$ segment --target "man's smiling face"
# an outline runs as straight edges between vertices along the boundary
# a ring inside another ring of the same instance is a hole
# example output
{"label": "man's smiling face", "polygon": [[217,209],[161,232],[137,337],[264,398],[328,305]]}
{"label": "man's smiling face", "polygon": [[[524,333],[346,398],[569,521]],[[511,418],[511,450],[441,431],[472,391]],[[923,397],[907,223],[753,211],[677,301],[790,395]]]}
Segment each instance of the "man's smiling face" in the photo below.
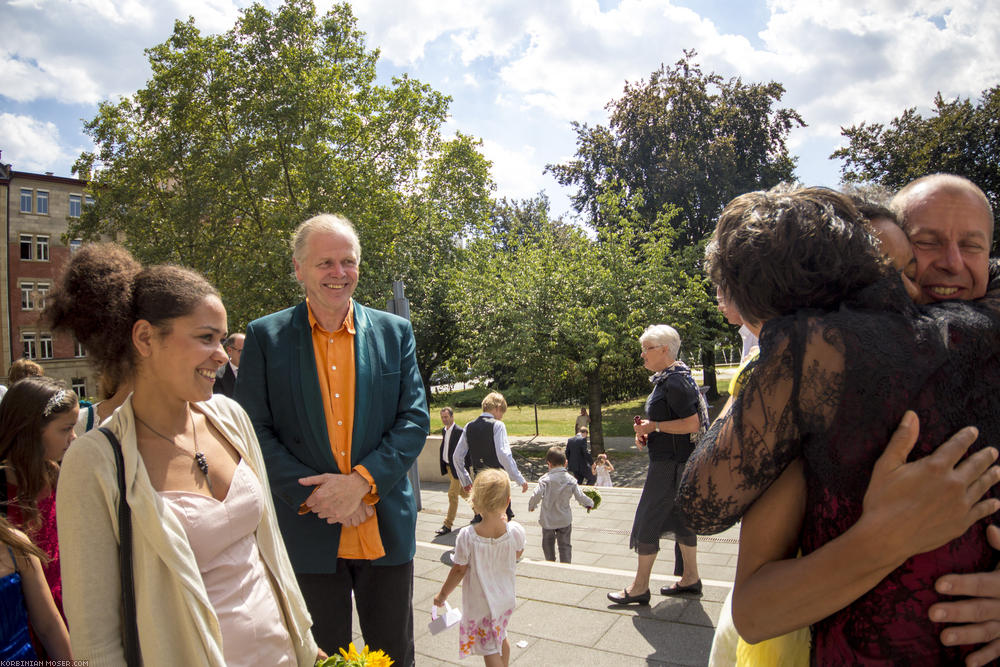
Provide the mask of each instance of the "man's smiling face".
{"label": "man's smiling face", "polygon": [[964,190],[929,186],[923,191],[916,192],[910,197],[905,214],[905,225],[917,263],[916,281],[920,288],[920,300],[924,303],[950,299],[975,299],[985,295],[988,279],[988,261],[992,235],[992,217],[980,199],[971,192]]}
{"label": "man's smiling face", "polygon": [[341,321],[346,316],[350,300],[357,286],[359,274],[358,259],[352,240],[346,233],[333,231],[313,231],[307,238],[307,251],[301,262],[294,260],[296,277],[303,285],[311,306],[319,318],[332,317]]}

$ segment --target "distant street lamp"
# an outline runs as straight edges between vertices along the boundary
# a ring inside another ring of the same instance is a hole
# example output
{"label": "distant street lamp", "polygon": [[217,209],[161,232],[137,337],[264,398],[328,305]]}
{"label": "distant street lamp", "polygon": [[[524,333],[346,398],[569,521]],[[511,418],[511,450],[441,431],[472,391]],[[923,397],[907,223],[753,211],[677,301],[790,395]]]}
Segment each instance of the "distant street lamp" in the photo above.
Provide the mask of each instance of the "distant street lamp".
{"label": "distant street lamp", "polygon": [[[397,280],[392,282],[392,289],[393,295],[387,302],[387,311],[409,320],[410,316],[409,302],[404,295],[404,285],[402,281]],[[416,460],[409,470],[407,474],[413,488],[414,495],[416,500],[416,507],[419,512],[422,508],[422,503],[420,491],[420,483],[418,465]]]}

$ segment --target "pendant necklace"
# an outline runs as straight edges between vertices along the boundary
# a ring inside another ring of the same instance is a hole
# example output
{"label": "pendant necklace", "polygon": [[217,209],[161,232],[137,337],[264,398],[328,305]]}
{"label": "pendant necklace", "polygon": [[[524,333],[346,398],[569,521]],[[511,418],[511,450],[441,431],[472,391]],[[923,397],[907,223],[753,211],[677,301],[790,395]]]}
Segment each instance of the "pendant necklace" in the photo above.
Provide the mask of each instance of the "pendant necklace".
{"label": "pendant necklace", "polygon": [[[210,493],[214,495],[208,467],[207,460],[203,452],[199,450],[197,442],[197,433],[193,416],[193,413],[188,406],[188,411],[191,418],[194,448],[193,459],[199,469],[202,473],[206,481]],[[142,419],[133,411],[136,420],[157,436],[179,448],[174,439],[166,436],[155,429]]]}

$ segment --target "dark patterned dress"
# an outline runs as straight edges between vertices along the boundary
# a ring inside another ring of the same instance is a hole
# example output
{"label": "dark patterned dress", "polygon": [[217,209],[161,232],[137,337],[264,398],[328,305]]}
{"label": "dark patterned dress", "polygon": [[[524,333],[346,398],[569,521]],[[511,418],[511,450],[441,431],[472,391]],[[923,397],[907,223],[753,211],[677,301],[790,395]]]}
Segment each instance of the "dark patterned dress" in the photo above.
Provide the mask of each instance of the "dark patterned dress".
{"label": "dark patterned dress", "polygon": [[[955,432],[972,421],[981,431],[970,452],[1000,441],[1000,297],[993,282],[988,297],[972,303],[951,302],[918,308],[906,298],[898,281],[885,280],[857,293],[834,312],[805,311],[765,323],[759,362],[729,417],[716,423],[699,445],[684,473],[677,504],[697,533],[715,533],[731,526],[797,456],[804,459],[808,498],[799,544],[806,555],[843,533],[858,520],[873,465],[907,409],[918,412],[921,435],[909,459],[924,457]],[[952,598],[936,593],[932,584],[943,574],[993,570],[999,558],[986,539],[987,518],[942,548],[912,557],[861,598],[813,626],[813,663],[822,665],[957,664],[976,647],[945,647],[938,638],[944,625],[930,622],[927,613],[931,604]]]}

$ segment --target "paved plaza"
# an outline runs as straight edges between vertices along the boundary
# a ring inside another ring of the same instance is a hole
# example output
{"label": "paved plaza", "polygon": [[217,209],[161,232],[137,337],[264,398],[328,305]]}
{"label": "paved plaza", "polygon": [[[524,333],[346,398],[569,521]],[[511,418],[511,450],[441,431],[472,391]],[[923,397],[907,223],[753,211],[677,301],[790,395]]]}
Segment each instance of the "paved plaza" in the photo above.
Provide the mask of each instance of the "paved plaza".
{"label": "paved plaza", "polygon": [[[738,527],[715,536],[699,537],[699,569],[705,586],[703,597],[661,597],[659,587],[674,582],[672,541],[664,540],[652,576],[653,597],[650,606],[618,607],[609,603],[605,595],[630,583],[637,559],[628,546],[629,531],[640,490],[620,488],[599,489],[604,499],[600,508],[589,514],[574,502],[573,563],[568,565],[544,562],[537,512],[527,512],[527,501],[535,485],[530,483],[528,494],[513,490],[513,510],[527,532],[527,547],[517,571],[517,607],[508,630],[512,664],[549,665],[585,664],[589,667],[632,665],[704,665],[707,661],[713,630],[723,601],[733,582],[736,562]],[[447,511],[447,484],[426,481],[421,488],[422,510],[418,513],[414,597],[417,666],[483,664],[478,656],[459,661],[457,625],[435,636],[427,630],[432,602],[450,568],[450,554],[459,528],[467,525],[473,514],[469,506],[462,500],[455,531],[443,537],[434,536]],[[451,595],[449,602],[461,606],[461,588]]]}

